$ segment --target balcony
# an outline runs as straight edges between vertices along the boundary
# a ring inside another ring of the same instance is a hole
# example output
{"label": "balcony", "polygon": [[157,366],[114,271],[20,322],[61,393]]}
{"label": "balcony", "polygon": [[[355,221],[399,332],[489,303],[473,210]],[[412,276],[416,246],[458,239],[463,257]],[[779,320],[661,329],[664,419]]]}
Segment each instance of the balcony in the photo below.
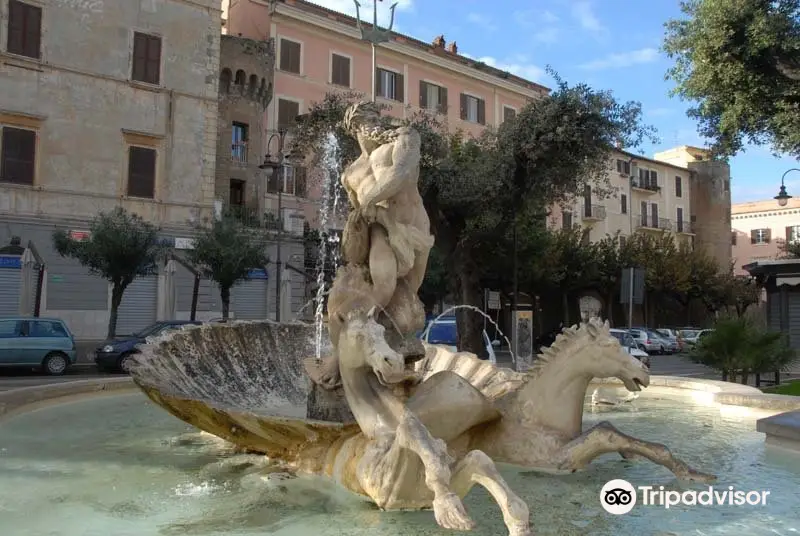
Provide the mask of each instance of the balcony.
{"label": "balcony", "polygon": [[605,206],[599,205],[591,205],[589,206],[584,206],[582,210],[582,221],[587,222],[601,221],[606,219],[606,210]]}
{"label": "balcony", "polygon": [[247,142],[238,142],[232,144],[231,149],[231,164],[241,166],[246,166],[248,162],[248,146]]}
{"label": "balcony", "polygon": [[677,220],[675,223],[675,232],[683,234],[691,235],[695,235],[694,224],[689,221],[685,221]]}
{"label": "balcony", "polygon": [[672,223],[669,219],[654,217],[651,215],[639,215],[636,220],[637,228],[644,230],[667,231],[673,229]]}
{"label": "balcony", "polygon": [[631,186],[632,190],[638,191],[643,193],[650,194],[657,193],[661,191],[661,187],[656,183],[650,181],[646,181],[640,178],[632,178],[631,181]]}
{"label": "balcony", "polygon": [[304,225],[305,221],[303,217],[294,213],[289,209],[284,210],[283,219],[279,218],[276,211],[266,211],[262,214],[259,214],[257,208],[251,208],[244,205],[228,205],[227,210],[229,210],[232,216],[241,222],[246,227],[254,229],[263,229],[269,232],[275,232],[280,231],[287,235],[294,237],[302,236],[304,232]]}

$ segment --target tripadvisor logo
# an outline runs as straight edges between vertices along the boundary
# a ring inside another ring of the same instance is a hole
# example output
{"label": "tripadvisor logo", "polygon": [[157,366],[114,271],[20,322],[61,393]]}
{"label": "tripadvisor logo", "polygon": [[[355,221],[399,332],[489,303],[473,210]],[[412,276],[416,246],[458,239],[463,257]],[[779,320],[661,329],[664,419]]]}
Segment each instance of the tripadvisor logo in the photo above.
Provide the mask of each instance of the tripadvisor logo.
{"label": "tripadvisor logo", "polygon": [[771,491],[750,491],[736,490],[732,485],[726,488],[716,489],[712,486],[702,490],[689,490],[685,491],[667,490],[662,486],[640,486],[636,488],[626,480],[616,479],[606,483],[601,490],[600,495],[601,506],[609,513],[617,515],[625,514],[631,511],[638,502],[645,506],[661,506],[667,509],[674,506],[765,506]]}

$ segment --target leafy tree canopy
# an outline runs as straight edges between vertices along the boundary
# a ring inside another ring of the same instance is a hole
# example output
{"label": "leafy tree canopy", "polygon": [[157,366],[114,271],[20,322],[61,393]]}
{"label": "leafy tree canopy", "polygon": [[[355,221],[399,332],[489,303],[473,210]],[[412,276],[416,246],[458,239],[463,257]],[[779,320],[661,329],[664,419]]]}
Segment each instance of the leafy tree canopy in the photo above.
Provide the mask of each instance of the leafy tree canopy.
{"label": "leafy tree canopy", "polygon": [[713,141],[713,149],[720,157],[732,156],[741,150],[745,143],[770,144],[774,150],[800,157],[800,31],[800,0],[687,0],[680,5],[687,18],[668,21],[664,50],[676,62],[666,76],[677,84],[674,93],[697,104],[689,112],[689,116],[699,121],[699,133]]}
{"label": "leafy tree canopy", "polygon": [[53,233],[54,248],[61,256],[75,259],[92,273],[109,281],[112,285],[112,295],[110,316],[107,336],[112,339],[116,334],[117,311],[125,290],[136,277],[152,273],[164,248],[159,244],[157,227],[145,221],[138,215],[129,213],[122,208],[118,207],[109,212],[102,212],[92,220],[89,226],[89,237],[79,240],[73,239],[63,230],[58,230]]}
{"label": "leafy tree canopy", "polygon": [[233,214],[225,213],[221,217],[199,227],[194,243],[194,248],[188,251],[188,258],[205,276],[219,284],[222,289],[229,289],[238,282],[246,278],[250,270],[265,267],[269,261],[266,251],[267,240],[263,233],[247,228]]}

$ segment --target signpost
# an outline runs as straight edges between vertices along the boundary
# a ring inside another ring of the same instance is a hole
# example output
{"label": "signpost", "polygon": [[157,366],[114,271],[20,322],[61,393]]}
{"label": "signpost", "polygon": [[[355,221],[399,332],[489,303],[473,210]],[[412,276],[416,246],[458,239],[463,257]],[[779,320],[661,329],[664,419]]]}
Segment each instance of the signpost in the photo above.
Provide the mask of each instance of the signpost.
{"label": "signpost", "polygon": [[633,310],[633,304],[642,305],[644,302],[645,279],[646,273],[644,268],[638,267],[631,267],[622,270],[621,279],[620,304],[628,304],[628,328],[632,328]]}
{"label": "signpost", "polygon": [[[488,289],[485,289],[484,294],[484,307],[486,311],[499,311],[501,308],[500,291],[492,291]],[[485,315],[483,321],[483,328],[485,333],[487,326],[487,319]]]}

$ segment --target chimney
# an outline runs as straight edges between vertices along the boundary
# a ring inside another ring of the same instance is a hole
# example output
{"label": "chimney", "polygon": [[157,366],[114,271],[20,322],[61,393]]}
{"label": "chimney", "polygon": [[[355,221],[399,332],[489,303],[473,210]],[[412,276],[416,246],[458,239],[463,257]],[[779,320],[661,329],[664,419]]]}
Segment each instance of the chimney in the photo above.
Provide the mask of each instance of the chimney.
{"label": "chimney", "polygon": [[617,138],[615,143],[615,147],[618,149],[623,150],[623,142],[621,138]]}
{"label": "chimney", "polygon": [[447,49],[448,51],[449,52],[453,54],[458,54],[458,48],[456,42],[454,41],[449,45]]}
{"label": "chimney", "polygon": [[444,36],[445,35],[440,35],[433,40],[432,44],[434,48],[445,50],[446,42]]}

